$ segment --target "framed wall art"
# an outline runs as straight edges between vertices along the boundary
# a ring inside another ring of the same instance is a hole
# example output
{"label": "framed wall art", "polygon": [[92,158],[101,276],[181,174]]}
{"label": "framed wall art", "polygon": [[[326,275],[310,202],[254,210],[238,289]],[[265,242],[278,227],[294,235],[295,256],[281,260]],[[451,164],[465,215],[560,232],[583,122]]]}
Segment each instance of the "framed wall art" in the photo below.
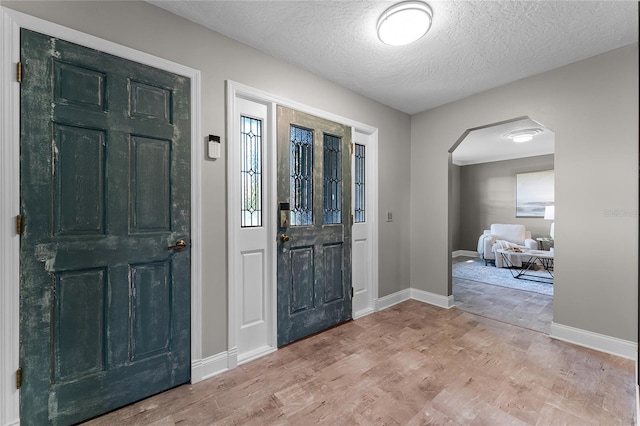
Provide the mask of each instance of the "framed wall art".
{"label": "framed wall art", "polygon": [[545,206],[554,205],[554,170],[539,171],[522,173],[516,173],[516,217],[535,217],[544,218]]}

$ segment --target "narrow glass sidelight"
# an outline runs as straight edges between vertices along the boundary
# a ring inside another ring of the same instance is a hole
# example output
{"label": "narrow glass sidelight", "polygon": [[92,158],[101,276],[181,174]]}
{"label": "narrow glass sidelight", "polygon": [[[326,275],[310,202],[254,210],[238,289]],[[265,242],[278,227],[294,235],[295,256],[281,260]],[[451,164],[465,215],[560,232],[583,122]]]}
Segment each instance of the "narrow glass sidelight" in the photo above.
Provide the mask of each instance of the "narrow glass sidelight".
{"label": "narrow glass sidelight", "polygon": [[291,226],[313,225],[313,147],[314,139],[312,130],[294,126],[290,126],[290,213],[291,217],[290,222]]}
{"label": "narrow glass sidelight", "polygon": [[342,138],[331,135],[324,134],[323,139],[323,216],[324,224],[338,224],[342,222],[341,216],[342,200],[342,164],[341,157],[342,151],[341,147],[342,143]]}
{"label": "narrow glass sidelight", "polygon": [[262,227],[262,221],[262,121],[251,117],[241,116],[240,122],[241,160],[241,227]]}
{"label": "narrow glass sidelight", "polygon": [[354,223],[361,223],[365,222],[365,213],[366,209],[365,196],[365,156],[366,146],[359,144],[355,144],[355,148],[354,157],[355,161],[354,168]]}

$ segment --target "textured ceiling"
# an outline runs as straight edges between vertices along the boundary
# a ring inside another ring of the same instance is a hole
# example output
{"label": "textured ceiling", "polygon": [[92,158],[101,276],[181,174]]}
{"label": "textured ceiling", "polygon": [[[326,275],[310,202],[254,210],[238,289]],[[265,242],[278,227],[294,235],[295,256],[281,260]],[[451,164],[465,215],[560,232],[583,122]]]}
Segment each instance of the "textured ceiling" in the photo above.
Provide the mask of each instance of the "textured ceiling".
{"label": "textured ceiling", "polygon": [[375,29],[380,14],[394,3],[387,1],[340,0],[323,1],[177,1],[149,0],[149,2],[227,36],[406,113],[413,114],[526,77],[602,53],[638,41],[638,3],[631,1],[535,1],[427,1],[433,10],[433,25],[425,37],[410,45],[399,47],[386,46],[377,39]]}

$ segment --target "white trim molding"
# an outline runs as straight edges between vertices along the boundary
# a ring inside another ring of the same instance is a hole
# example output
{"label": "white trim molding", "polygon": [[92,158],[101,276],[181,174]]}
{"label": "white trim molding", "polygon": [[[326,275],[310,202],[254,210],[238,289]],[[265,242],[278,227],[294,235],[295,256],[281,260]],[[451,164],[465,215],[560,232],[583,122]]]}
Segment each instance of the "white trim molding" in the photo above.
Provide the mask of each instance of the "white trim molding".
{"label": "white trim molding", "polygon": [[267,350],[255,353],[253,357],[248,357],[240,362],[237,359],[237,352],[233,351],[226,351],[201,359],[192,361],[192,383],[203,381],[233,369],[240,365],[276,351],[276,348],[269,348]]}
{"label": "white trim molding", "polygon": [[[227,141],[235,141],[234,128],[234,116],[239,98],[267,106],[268,122],[268,140],[276,142],[276,106],[280,105],[352,127],[356,131],[369,136],[370,154],[372,158],[371,169],[378,170],[378,129],[368,125],[260,90],[228,79],[226,86]],[[228,310],[228,352],[240,353],[238,347],[240,334],[237,308],[238,300],[241,296],[239,288],[240,277],[236,270],[239,243],[238,238],[239,221],[236,210],[239,205],[239,191],[236,176],[239,176],[238,147],[230,143],[227,150],[227,210],[228,224],[227,235],[228,253],[227,262],[228,280],[227,284]],[[276,149],[269,149],[265,161],[265,170],[267,190],[264,194],[271,194],[270,199],[265,201],[265,207],[268,211],[266,222],[270,253],[266,256],[269,264],[270,294],[266,295],[269,305],[266,310],[270,325],[270,336],[268,345],[236,356],[236,362],[240,364],[275,351],[277,343],[277,258],[275,254],[277,251],[275,218],[277,217],[277,164]],[[373,223],[371,234],[372,258],[370,264],[370,275],[373,297],[377,299],[378,289],[378,217],[378,182],[374,179],[372,193],[367,202],[368,217]],[[369,312],[359,312],[358,316],[365,315]]]}
{"label": "white trim molding", "polygon": [[412,299],[415,300],[442,308],[447,309],[454,307],[454,299],[453,295],[448,296],[444,296],[418,289],[414,288],[407,288],[375,300],[375,312],[383,310],[405,301]]}
{"label": "white trim molding", "polygon": [[638,345],[634,342],[621,339],[557,323],[552,321],[550,337],[559,340],[574,344],[606,353],[637,361],[637,353]]}
{"label": "white trim molding", "polygon": [[638,367],[639,369],[638,361],[638,357],[636,357],[635,368],[635,373],[634,378],[636,383],[635,383],[636,405],[636,419],[640,419],[640,387],[637,380],[638,376]]}
{"label": "white trim molding", "polygon": [[410,291],[410,298],[416,300],[443,308],[448,309],[454,307],[454,295],[445,296],[422,290],[421,289],[411,288]]}
{"label": "white trim molding", "polygon": [[374,307],[366,309],[364,309],[360,311],[354,312],[353,317],[353,319],[356,319],[361,318],[375,312],[375,304]]}
{"label": "white trim molding", "polygon": [[[0,199],[0,245],[3,254],[0,258],[1,275],[3,284],[0,288],[0,338],[3,343],[0,353],[0,425],[19,424],[19,395],[15,388],[15,372],[19,365],[19,240],[15,233],[15,218],[19,211],[19,175],[20,107],[19,84],[15,82],[15,67],[20,57],[20,28],[32,30],[120,57],[187,77],[191,82],[191,237],[191,361],[202,358],[202,292],[201,159],[202,144],[201,129],[201,72],[195,69],[53,23],[0,6],[2,24],[0,34],[0,159],[2,178],[0,185],[2,192]],[[198,377],[192,366],[192,380]]]}
{"label": "white trim molding", "polygon": [[376,299],[374,303],[376,312],[382,310],[386,309],[400,303],[410,299],[411,297],[411,289],[404,289],[399,291],[380,298]]}
{"label": "white trim molding", "polygon": [[229,370],[229,353],[225,351],[221,353],[202,359],[192,361],[192,384],[215,376]]}
{"label": "white trim molding", "polygon": [[238,357],[237,365],[241,365],[252,361],[259,358],[267,355],[276,351],[277,351],[277,347],[268,346],[264,346],[266,347],[259,348],[250,352],[245,353],[242,357]]}
{"label": "white trim molding", "polygon": [[475,258],[479,257],[479,255],[477,251],[462,250],[455,250],[457,251],[452,251],[452,258],[460,257],[464,256],[465,257],[470,257]]}
{"label": "white trim molding", "polygon": [[0,183],[0,245],[1,249],[0,264],[2,280],[0,287],[0,338],[2,345],[0,351],[0,425],[8,425],[19,424],[19,392],[16,388],[16,372],[19,366],[19,238],[16,232],[16,217],[19,213],[19,158],[20,116],[19,105],[20,87],[15,78],[16,64],[20,59],[19,43],[20,37],[18,25],[3,7],[1,13],[2,23],[0,33],[0,147],[1,176]]}

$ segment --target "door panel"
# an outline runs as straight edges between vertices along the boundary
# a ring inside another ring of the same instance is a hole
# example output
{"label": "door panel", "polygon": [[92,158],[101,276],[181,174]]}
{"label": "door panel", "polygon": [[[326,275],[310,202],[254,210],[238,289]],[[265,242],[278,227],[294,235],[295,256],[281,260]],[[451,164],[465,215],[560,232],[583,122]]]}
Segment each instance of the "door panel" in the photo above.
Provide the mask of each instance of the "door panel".
{"label": "door panel", "polygon": [[[146,264],[130,265],[130,291],[132,295],[130,309],[131,336],[130,334],[131,361],[135,362],[152,356],[169,353],[171,338],[171,289],[170,262],[155,262]],[[149,333],[149,325],[153,325],[153,332]]]}
{"label": "door panel", "polygon": [[166,208],[170,203],[171,171],[171,141],[139,137],[131,137],[129,150],[131,158],[130,175],[131,201],[130,229],[132,233],[160,231],[169,231],[171,226],[170,219],[170,209]]}
{"label": "door panel", "polygon": [[282,207],[289,205],[291,210],[284,212],[287,222],[284,227],[280,222],[279,233],[283,236],[278,244],[278,346],[283,345],[351,319],[351,163],[350,158],[351,128],[279,106],[278,107],[278,201]]}
{"label": "door panel", "polygon": [[104,369],[104,338],[103,334],[104,326],[104,308],[107,296],[106,291],[106,272],[104,268],[90,270],[68,271],[57,274],[55,285],[56,302],[54,315],[57,319],[56,327],[53,332],[54,340],[54,383],[65,383],[97,373]]}
{"label": "door panel", "polygon": [[188,381],[190,377],[190,262],[189,243],[183,251],[167,250],[180,239],[190,240],[190,169],[189,79],[36,33],[21,31],[24,76],[21,88],[21,212],[24,224],[20,250],[20,361],[24,379],[21,391],[21,421],[25,424],[70,424],[90,418]]}
{"label": "door panel", "polygon": [[[105,196],[104,145],[106,138],[105,132],[92,129],[84,129],[61,125],[54,125],[54,131],[56,135],[58,154],[54,172],[54,195],[56,235],[75,235],[104,234],[105,228],[104,206]],[[83,176],[82,180],[75,179],[78,175]]]}
{"label": "door panel", "polygon": [[353,286],[354,290],[353,305],[353,312],[356,317],[373,312],[374,304],[372,277],[372,270],[373,252],[371,242],[373,224],[369,212],[369,202],[371,171],[367,164],[370,164],[369,143],[369,136],[355,131],[354,137],[353,176],[353,197],[354,223],[352,228],[353,248]]}
{"label": "door panel", "polygon": [[[238,363],[242,363],[266,352],[272,351],[276,344],[274,312],[276,308],[273,295],[275,283],[271,279],[273,257],[269,249],[272,245],[272,240],[268,234],[270,221],[273,215],[269,207],[275,195],[268,183],[270,177],[268,164],[269,152],[276,149],[274,140],[270,140],[270,121],[266,105],[236,97],[233,114],[233,123],[230,127],[234,135],[230,140],[235,141],[229,148],[229,162],[231,171],[233,163],[239,167],[238,172],[230,174],[229,227],[234,229],[235,237],[230,235],[229,247],[231,260],[229,273],[230,281],[234,283],[236,298],[229,310],[236,312],[229,325],[236,325],[230,331],[230,340],[235,334],[238,353]],[[237,194],[238,198],[234,201],[233,194]]]}
{"label": "door panel", "polygon": [[324,290],[324,304],[341,300],[345,298],[343,280],[343,258],[344,260],[343,244],[338,243],[336,244],[328,244],[323,246],[324,262],[324,274],[323,278]]}
{"label": "door panel", "polygon": [[290,314],[296,314],[314,308],[314,288],[315,284],[314,251],[313,247],[295,247],[290,250],[290,276],[290,306],[289,308]]}

